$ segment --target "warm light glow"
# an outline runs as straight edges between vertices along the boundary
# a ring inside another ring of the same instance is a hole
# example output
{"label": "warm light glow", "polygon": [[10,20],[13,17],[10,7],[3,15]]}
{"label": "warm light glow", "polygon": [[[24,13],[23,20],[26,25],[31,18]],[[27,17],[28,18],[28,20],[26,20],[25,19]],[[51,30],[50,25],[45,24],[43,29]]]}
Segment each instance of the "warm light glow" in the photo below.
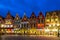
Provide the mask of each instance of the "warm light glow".
{"label": "warm light glow", "polygon": [[3,23],[1,26],[2,27],[4,27]]}
{"label": "warm light glow", "polygon": [[12,33],[14,33],[14,30],[12,28]]}
{"label": "warm light glow", "polygon": [[53,29],[52,31],[59,31],[57,29]]}
{"label": "warm light glow", "polygon": [[51,24],[48,26],[51,27]]}
{"label": "warm light glow", "polygon": [[18,16],[17,19],[18,21]]}
{"label": "warm light glow", "polygon": [[11,29],[7,29],[7,33],[11,33]]}
{"label": "warm light glow", "polygon": [[59,24],[56,25],[59,26]]}
{"label": "warm light glow", "polygon": [[3,32],[3,29],[0,30]]}
{"label": "warm light glow", "polygon": [[55,24],[52,25],[55,26]]}
{"label": "warm light glow", "polygon": [[58,19],[54,19],[57,21],[58,21]]}
{"label": "warm light glow", "polygon": [[47,29],[44,30],[47,32],[51,31],[47,28]]}
{"label": "warm light glow", "polygon": [[30,33],[32,33],[32,30],[30,30]]}
{"label": "warm light glow", "polygon": [[48,22],[51,20],[47,19],[47,23]]}
{"label": "warm light glow", "polygon": [[11,24],[11,21],[10,20],[6,20],[6,23],[4,24]]}
{"label": "warm light glow", "polygon": [[15,29],[13,30],[20,30],[17,28]]}
{"label": "warm light glow", "polygon": [[11,31],[11,29],[8,29],[8,31]]}
{"label": "warm light glow", "polygon": [[6,26],[9,27],[9,25]]}
{"label": "warm light glow", "polygon": [[52,22],[55,20],[51,19]]}
{"label": "warm light glow", "polygon": [[6,27],[6,25],[3,26]]}
{"label": "warm light glow", "polygon": [[38,28],[44,28],[44,24],[38,24]]}
{"label": "warm light glow", "polygon": [[15,30],[14,33],[17,33]]}
{"label": "warm light glow", "polygon": [[10,25],[10,27],[13,27],[13,25]]}

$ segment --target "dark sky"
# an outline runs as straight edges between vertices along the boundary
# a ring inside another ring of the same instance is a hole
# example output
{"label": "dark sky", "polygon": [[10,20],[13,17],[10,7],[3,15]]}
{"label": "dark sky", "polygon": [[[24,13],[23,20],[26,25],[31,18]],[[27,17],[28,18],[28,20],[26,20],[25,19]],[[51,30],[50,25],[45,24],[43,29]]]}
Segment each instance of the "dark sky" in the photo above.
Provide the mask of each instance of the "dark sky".
{"label": "dark sky", "polygon": [[25,12],[28,17],[30,16],[32,12],[35,12],[36,16],[40,13],[38,12],[42,12],[45,16],[45,12],[49,11],[60,10],[60,0],[0,0],[0,16],[1,14],[4,18],[9,10],[11,14],[11,15],[15,16],[17,12],[21,18],[22,17],[24,13]]}

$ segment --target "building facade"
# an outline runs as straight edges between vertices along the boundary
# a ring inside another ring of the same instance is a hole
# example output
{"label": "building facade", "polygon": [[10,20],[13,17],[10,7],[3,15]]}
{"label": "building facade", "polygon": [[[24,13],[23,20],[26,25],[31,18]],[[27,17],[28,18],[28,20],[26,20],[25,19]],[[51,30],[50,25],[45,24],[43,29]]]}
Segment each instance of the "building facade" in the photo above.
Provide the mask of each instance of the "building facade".
{"label": "building facade", "polygon": [[60,13],[59,15],[60,12],[55,11],[51,12],[47,12],[45,16],[44,16],[42,12],[41,11],[37,17],[33,11],[29,19],[28,17],[27,17],[25,13],[24,14],[24,15],[21,19],[18,15],[17,13],[14,19],[13,17],[12,17],[10,13],[11,12],[8,12],[6,18],[2,18],[0,15],[0,33],[3,34],[18,34],[22,35],[20,34],[27,35],[25,34],[32,35],[42,35],[55,36],[60,36],[60,20],[59,22],[60,18]]}
{"label": "building facade", "polygon": [[21,20],[21,27],[23,31],[23,34],[28,34],[28,29],[30,28],[29,24],[29,20],[26,15],[25,12]]}
{"label": "building facade", "polygon": [[[2,33],[6,34],[10,34],[11,33],[13,28],[14,28],[13,25],[13,19],[11,15],[10,16],[10,12],[8,12],[6,18],[4,20],[4,24],[2,18],[1,21],[2,19],[1,23],[2,21],[1,25],[1,31],[4,31]],[[2,25],[2,23],[3,23],[3,24]]]}
{"label": "building facade", "polygon": [[3,20],[2,16],[0,16],[0,33],[3,34],[4,34],[4,27],[3,29],[4,25],[4,18]]}
{"label": "building facade", "polygon": [[32,13],[29,20],[30,26],[30,31],[29,29],[30,33],[31,34],[36,34],[37,23],[36,22],[36,16],[34,12],[32,12]]}
{"label": "building facade", "polygon": [[40,12],[37,18],[37,33],[39,33],[39,35],[44,35],[44,33],[45,21],[44,14],[43,16],[42,12]]}
{"label": "building facade", "polygon": [[59,22],[59,18],[57,14],[55,13],[57,12],[53,12],[51,13],[47,13],[46,15],[45,22],[45,26],[46,30],[45,28],[45,34],[48,35],[52,35],[57,36],[58,34],[58,27],[60,26]]}
{"label": "building facade", "polygon": [[17,13],[16,16],[14,19],[14,28],[21,28],[21,20],[19,16],[18,15]]}

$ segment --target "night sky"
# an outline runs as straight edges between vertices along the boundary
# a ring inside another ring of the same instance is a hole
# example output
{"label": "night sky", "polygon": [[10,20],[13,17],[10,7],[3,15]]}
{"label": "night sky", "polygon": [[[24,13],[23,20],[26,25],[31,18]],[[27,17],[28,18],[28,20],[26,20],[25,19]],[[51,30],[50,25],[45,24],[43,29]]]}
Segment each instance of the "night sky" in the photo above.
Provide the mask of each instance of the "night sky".
{"label": "night sky", "polygon": [[16,15],[17,12],[21,18],[22,17],[25,11],[26,15],[27,16],[29,17],[33,11],[34,13],[35,11],[36,16],[40,13],[38,12],[42,12],[45,16],[45,12],[49,11],[60,10],[60,0],[0,0],[0,15],[4,17],[5,17],[9,10],[12,16],[14,16]]}

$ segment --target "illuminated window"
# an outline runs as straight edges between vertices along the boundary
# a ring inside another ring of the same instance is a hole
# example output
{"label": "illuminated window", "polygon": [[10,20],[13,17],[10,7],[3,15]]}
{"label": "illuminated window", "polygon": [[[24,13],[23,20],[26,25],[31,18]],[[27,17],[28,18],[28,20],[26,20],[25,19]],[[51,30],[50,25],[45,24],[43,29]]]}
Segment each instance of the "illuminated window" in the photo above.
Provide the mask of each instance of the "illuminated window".
{"label": "illuminated window", "polygon": [[2,32],[5,30],[1,29]]}
{"label": "illuminated window", "polygon": [[11,21],[10,20],[6,20],[6,24],[11,24]]}
{"label": "illuminated window", "polygon": [[47,32],[51,31],[47,28],[47,29],[44,30]]}
{"label": "illuminated window", "polygon": [[13,25],[10,25],[10,27],[13,27]]}
{"label": "illuminated window", "polygon": [[6,25],[3,26],[6,27]]}
{"label": "illuminated window", "polygon": [[50,20],[48,19],[45,21],[50,22]]}
{"label": "illuminated window", "polygon": [[51,22],[55,21],[53,20],[55,19],[51,19]]}
{"label": "illuminated window", "polygon": [[55,21],[58,21],[58,19],[55,19]]}
{"label": "illuminated window", "polygon": [[6,26],[9,27],[9,25]]}
{"label": "illuminated window", "polygon": [[3,23],[1,26],[2,27],[4,27]]}
{"label": "illuminated window", "polygon": [[53,29],[52,31],[59,31],[57,29]]}
{"label": "illuminated window", "polygon": [[14,33],[14,29],[12,29],[13,34]]}
{"label": "illuminated window", "polygon": [[51,25],[48,26],[51,27]]}
{"label": "illuminated window", "polygon": [[55,24],[52,25],[55,26]]}
{"label": "illuminated window", "polygon": [[60,24],[57,24],[58,27]]}
{"label": "illuminated window", "polygon": [[18,16],[17,19],[18,21]]}
{"label": "illuminated window", "polygon": [[40,27],[40,24],[38,24],[38,27]]}

